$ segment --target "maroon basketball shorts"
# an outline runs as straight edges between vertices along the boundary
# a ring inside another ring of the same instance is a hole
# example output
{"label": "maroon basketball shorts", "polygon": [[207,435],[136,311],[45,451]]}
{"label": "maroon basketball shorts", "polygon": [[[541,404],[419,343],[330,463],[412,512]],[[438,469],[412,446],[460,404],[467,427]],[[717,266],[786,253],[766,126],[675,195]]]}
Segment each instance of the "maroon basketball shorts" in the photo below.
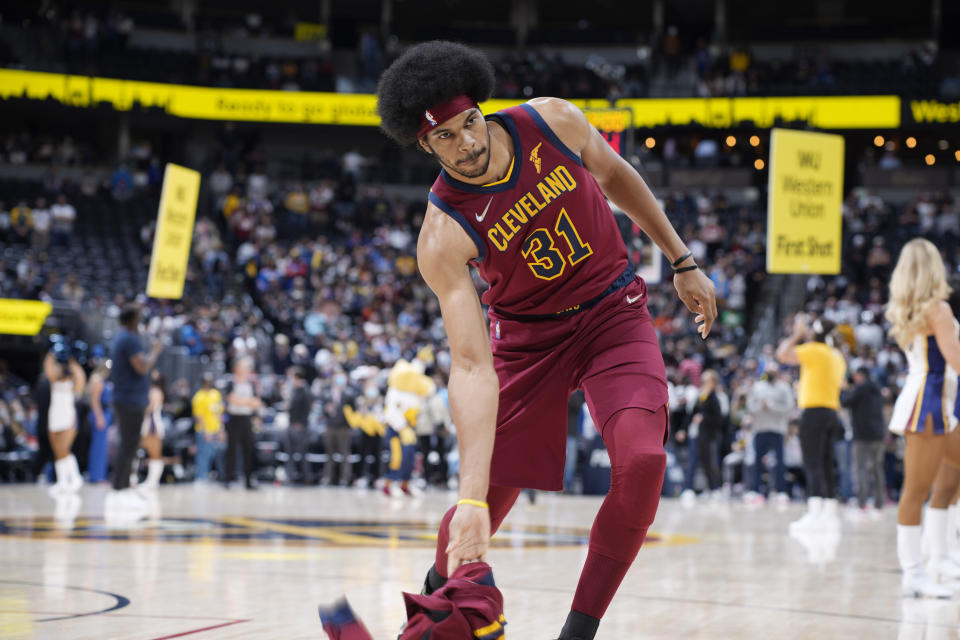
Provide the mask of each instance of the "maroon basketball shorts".
{"label": "maroon basketball shorts", "polygon": [[521,321],[499,317],[493,310],[490,315],[491,344],[500,386],[498,418],[490,481],[492,485],[550,490],[562,490],[566,443],[568,398],[575,389],[583,389],[593,419],[599,431],[616,412],[629,408],[638,408],[654,411],[668,402],[665,367],[646,302],[646,284],[639,276],[628,285],[608,295],[592,308],[569,316],[549,320]]}

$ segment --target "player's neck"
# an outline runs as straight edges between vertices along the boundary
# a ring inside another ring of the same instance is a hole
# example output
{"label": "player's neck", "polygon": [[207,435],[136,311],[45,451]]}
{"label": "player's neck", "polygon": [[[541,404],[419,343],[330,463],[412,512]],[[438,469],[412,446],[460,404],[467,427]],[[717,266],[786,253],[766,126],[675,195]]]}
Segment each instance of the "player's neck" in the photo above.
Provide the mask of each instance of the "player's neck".
{"label": "player's neck", "polygon": [[510,168],[514,153],[512,136],[499,123],[493,120],[487,120],[490,133],[490,160],[487,171],[481,176],[474,178],[468,178],[458,175],[454,176],[460,181],[469,184],[484,185],[499,181],[505,178]]}

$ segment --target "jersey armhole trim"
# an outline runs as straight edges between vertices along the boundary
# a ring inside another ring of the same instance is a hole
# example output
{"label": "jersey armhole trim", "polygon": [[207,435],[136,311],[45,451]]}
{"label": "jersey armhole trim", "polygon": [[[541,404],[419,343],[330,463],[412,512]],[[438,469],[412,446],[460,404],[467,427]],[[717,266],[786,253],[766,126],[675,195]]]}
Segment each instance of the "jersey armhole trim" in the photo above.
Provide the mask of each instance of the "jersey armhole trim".
{"label": "jersey armhole trim", "polygon": [[521,108],[529,115],[536,125],[551,144],[578,165],[583,166],[582,159],[564,144],[557,136],[539,113],[530,104],[521,104]]}
{"label": "jersey armhole trim", "polygon": [[435,193],[431,191],[428,197],[430,202],[432,203],[452,218],[463,228],[473,241],[477,247],[479,256],[477,261],[482,262],[486,256],[486,248],[482,239],[475,229],[471,226],[464,216],[442,199]]}

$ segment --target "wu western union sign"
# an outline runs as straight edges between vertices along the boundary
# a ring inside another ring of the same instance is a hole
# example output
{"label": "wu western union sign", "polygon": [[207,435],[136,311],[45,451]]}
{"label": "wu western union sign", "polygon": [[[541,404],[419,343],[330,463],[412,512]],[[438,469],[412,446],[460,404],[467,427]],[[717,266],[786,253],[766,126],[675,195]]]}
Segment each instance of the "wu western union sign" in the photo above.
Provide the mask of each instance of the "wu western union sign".
{"label": "wu western union sign", "polygon": [[[53,99],[69,106],[90,107],[106,102],[118,110],[129,110],[138,105],[147,108],[158,108],[173,116],[198,119],[367,126],[379,126],[375,96],[367,94],[324,93],[214,88],[2,69],[0,73],[0,98]],[[898,128],[901,121],[901,102],[899,96],[856,96],[751,98],[627,99],[616,101],[614,108],[632,111],[633,126],[692,125],[723,128],[750,122],[761,128],[773,126],[778,120],[786,122],[802,121],[821,129],[855,129]],[[602,99],[571,101],[582,109],[610,109],[610,103]],[[518,104],[517,100],[492,100],[481,105],[486,113]]]}
{"label": "wu western union sign", "polygon": [[147,295],[155,298],[178,299],[182,297],[191,246],[200,180],[199,172],[168,162],[165,171],[147,286]]}
{"label": "wu western union sign", "polygon": [[774,129],[771,138],[771,163],[769,175],[768,227],[767,242],[767,270],[771,273],[805,273],[836,274],[840,272],[841,252],[842,201],[844,157],[844,140],[842,136],[802,131]]}

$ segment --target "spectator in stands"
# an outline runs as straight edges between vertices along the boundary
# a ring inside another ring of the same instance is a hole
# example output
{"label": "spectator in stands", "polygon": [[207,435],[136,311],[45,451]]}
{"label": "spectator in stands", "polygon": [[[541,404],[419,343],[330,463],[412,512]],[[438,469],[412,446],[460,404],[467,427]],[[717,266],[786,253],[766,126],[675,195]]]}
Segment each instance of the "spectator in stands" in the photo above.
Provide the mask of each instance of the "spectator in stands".
{"label": "spectator in stands", "polygon": [[314,482],[311,464],[307,457],[310,443],[310,415],[312,411],[314,400],[304,372],[300,367],[291,367],[288,373],[293,389],[289,402],[289,423],[286,440],[288,457],[286,468],[288,481],[297,484],[310,485]]}
{"label": "spectator in stands", "polygon": [[57,202],[51,207],[53,242],[54,246],[59,247],[69,248],[73,233],[73,229],[77,214],[74,206],[67,201],[66,195],[60,194],[57,199]]}
{"label": "spectator in stands", "polygon": [[310,206],[308,195],[302,184],[296,184],[286,195],[284,199],[284,205],[287,211],[287,223],[293,233],[298,234],[303,233],[307,227],[309,222],[308,217]]}
{"label": "spectator in stands", "polygon": [[154,368],[158,358],[163,349],[163,344],[159,341],[154,342],[149,352],[144,349],[142,340],[138,334],[141,312],[137,305],[126,304],[119,315],[120,328],[114,339],[111,352],[113,366],[112,373],[114,384],[114,410],[119,430],[120,440],[113,467],[112,493],[107,496],[107,509],[143,508],[143,501],[129,489],[131,466],[140,441],[146,407],[149,403],[150,373]]}
{"label": "spectator in stands", "polygon": [[786,433],[788,419],[795,405],[792,391],[789,384],[777,370],[771,368],[766,370],[751,387],[747,399],[747,408],[752,418],[753,432],[753,445],[755,460],[750,486],[750,492],[745,498],[747,502],[762,502],[765,493],[761,493],[761,477],[765,466],[764,457],[771,452],[776,456],[776,463],[771,471],[767,489],[774,489],[780,502],[786,501],[786,469],[784,457],[784,437]]}
{"label": "spectator in stands", "polygon": [[221,393],[214,385],[214,376],[210,373],[204,373],[202,380],[202,386],[192,398],[192,409],[196,437],[195,480],[204,482],[208,480],[212,463],[217,462],[218,474],[223,475],[223,469],[219,463],[221,445],[224,439],[222,427],[224,406]]}
{"label": "spectator in stands", "polygon": [[20,200],[17,205],[10,212],[10,216],[12,232],[12,238],[14,242],[27,245],[31,244],[31,239],[33,228],[33,215],[25,200]]}
{"label": "spectator in stands", "polygon": [[254,478],[255,450],[253,427],[253,418],[262,406],[253,377],[254,361],[252,357],[242,356],[237,359],[233,369],[233,379],[228,387],[226,396],[228,417],[227,430],[226,470],[225,485],[229,487],[235,476],[237,458],[238,454],[242,456],[246,489],[251,490],[257,488]]}
{"label": "spectator in stands", "polygon": [[4,202],[0,200],[0,242],[6,243],[11,240],[10,233],[11,235],[11,215]]}
{"label": "spectator in stands", "polygon": [[872,381],[867,367],[860,367],[854,372],[853,379],[854,385],[841,393],[841,403],[850,410],[853,429],[853,459],[856,481],[856,491],[860,510],[866,510],[872,482],[874,502],[873,509],[882,509],[886,501],[886,488],[883,470],[884,442],[886,426],[883,416],[883,395],[878,386]]}
{"label": "spectator in stands", "polygon": [[115,201],[123,201],[129,199],[133,194],[134,188],[133,175],[128,167],[125,163],[121,163],[113,173],[110,179],[110,191]]}

